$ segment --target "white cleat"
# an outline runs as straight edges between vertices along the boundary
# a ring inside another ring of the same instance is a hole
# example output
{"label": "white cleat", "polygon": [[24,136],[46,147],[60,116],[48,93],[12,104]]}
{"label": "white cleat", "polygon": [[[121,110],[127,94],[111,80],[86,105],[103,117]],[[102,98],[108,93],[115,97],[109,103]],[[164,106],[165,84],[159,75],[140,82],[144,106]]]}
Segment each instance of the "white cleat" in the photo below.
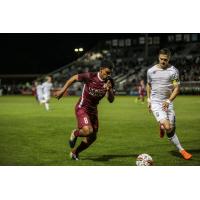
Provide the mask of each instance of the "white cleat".
{"label": "white cleat", "polygon": [[74,153],[72,152],[70,152],[70,158],[73,160],[79,160],[78,156]]}
{"label": "white cleat", "polygon": [[75,144],[76,144],[77,138],[74,134],[74,133],[76,130],[75,128],[71,133],[70,139],[69,140],[69,144],[71,148],[74,148]]}

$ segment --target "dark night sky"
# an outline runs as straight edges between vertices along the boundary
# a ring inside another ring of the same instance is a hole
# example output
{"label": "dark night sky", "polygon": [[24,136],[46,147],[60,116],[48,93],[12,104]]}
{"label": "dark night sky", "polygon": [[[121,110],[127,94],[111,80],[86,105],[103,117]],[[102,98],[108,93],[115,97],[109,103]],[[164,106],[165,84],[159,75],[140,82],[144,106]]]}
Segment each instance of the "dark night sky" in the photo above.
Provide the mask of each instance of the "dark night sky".
{"label": "dark night sky", "polygon": [[88,50],[96,44],[100,38],[92,37],[88,34],[0,34],[0,48],[1,56],[0,63],[0,74],[9,74],[32,73],[46,73],[56,69],[74,60],[77,56],[73,50],[75,48],[80,46]]}
{"label": "dark night sky", "polygon": [[23,34],[17,33],[19,34],[0,34],[0,50],[1,54],[0,59],[0,74],[27,74],[25,73],[34,74],[38,74],[47,73],[57,69],[62,66],[73,61],[77,56],[73,49],[77,47],[83,47],[86,51],[90,49],[96,45],[100,41],[110,38],[121,37],[125,37],[129,34],[93,34],[91,33],[87,34],[81,33],[67,34],[38,34],[23,33]]}

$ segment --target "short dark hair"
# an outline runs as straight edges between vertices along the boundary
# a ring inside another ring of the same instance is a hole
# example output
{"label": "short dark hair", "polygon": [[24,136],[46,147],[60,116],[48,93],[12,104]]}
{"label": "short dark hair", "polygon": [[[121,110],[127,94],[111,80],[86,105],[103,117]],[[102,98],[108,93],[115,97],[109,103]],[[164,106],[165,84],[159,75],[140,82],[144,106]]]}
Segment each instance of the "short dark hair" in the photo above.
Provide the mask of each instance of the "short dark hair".
{"label": "short dark hair", "polygon": [[161,54],[168,55],[170,58],[171,54],[171,52],[168,48],[164,48],[159,51],[159,56]]}
{"label": "short dark hair", "polygon": [[110,60],[102,60],[101,65],[100,67],[103,68],[107,68],[111,70],[114,68],[114,63]]}
{"label": "short dark hair", "polygon": [[45,80],[49,80],[47,79],[49,78],[53,79],[51,75],[47,75],[45,78]]}

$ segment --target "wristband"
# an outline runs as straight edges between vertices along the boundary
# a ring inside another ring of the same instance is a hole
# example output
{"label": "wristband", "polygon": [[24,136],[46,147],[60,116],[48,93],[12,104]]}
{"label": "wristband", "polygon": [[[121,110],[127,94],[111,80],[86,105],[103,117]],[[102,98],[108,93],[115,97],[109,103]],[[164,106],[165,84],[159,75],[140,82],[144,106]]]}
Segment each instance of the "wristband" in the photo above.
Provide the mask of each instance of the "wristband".
{"label": "wristband", "polygon": [[168,99],[164,102],[167,102],[169,104],[172,102]]}

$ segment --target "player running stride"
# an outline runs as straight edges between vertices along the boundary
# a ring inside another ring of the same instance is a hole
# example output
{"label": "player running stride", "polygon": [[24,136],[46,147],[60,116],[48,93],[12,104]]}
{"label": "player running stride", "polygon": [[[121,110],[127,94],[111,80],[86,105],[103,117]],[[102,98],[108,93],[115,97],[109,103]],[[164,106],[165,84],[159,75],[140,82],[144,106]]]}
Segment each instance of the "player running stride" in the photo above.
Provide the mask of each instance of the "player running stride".
{"label": "player running stride", "polygon": [[[113,81],[110,76],[114,66],[112,62],[108,60],[104,60],[101,64],[100,71],[95,73],[91,72],[79,74],[72,76],[65,84],[61,90],[56,92],[55,95],[57,99],[60,99],[67,90],[75,81],[79,81],[85,83],[82,90],[82,94],[78,102],[75,107],[75,111],[77,120],[78,128],[72,131],[69,141],[69,144],[72,149],[70,153],[70,157],[75,160],[78,160],[79,155],[82,151],[86,149],[96,140],[98,129],[98,113],[97,106],[102,98],[106,95],[109,102],[112,103],[114,100],[114,85]],[[82,141],[78,147],[74,148],[78,137],[82,137]]]}
{"label": "player running stride", "polygon": [[173,107],[173,101],[179,93],[180,87],[179,74],[177,69],[173,66],[169,64],[169,59],[170,61],[171,54],[170,50],[166,49],[161,49],[159,53],[159,63],[150,68],[147,72],[147,89],[148,107],[150,112],[152,111],[156,119],[159,123],[160,127],[160,137],[163,138],[166,131],[168,139],[174,144],[181,154],[186,160],[190,159],[193,156],[183,149],[180,143],[175,131],[176,126],[175,123],[175,113]]}
{"label": "player running stride", "polygon": [[140,80],[138,88],[138,97],[137,97],[135,102],[138,103],[136,102],[141,101],[141,103],[144,103],[145,93],[145,85],[144,80]]}
{"label": "player running stride", "polygon": [[45,99],[40,102],[44,103],[46,110],[49,111],[49,104],[51,96],[51,91],[53,87],[52,80],[51,76],[47,76],[46,79],[46,83],[45,81],[42,85],[43,95],[43,99]]}
{"label": "player running stride", "polygon": [[43,89],[41,83],[39,81],[35,81],[36,93],[36,98],[39,103],[42,104],[43,99],[44,101],[43,93]]}

